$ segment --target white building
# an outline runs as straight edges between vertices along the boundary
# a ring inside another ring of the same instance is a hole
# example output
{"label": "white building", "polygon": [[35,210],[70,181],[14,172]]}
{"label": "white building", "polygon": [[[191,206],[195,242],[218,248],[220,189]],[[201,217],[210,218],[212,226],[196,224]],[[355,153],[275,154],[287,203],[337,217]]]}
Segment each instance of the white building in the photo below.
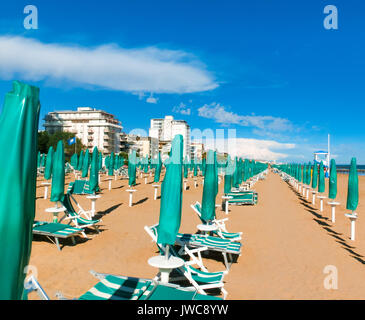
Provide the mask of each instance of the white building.
{"label": "white building", "polygon": [[204,144],[199,142],[191,142],[191,159],[202,159],[202,155],[203,155],[205,150],[204,148]]}
{"label": "white building", "polygon": [[157,157],[159,149],[158,139],[157,138],[149,137],[142,137],[134,135],[128,135],[128,144],[129,142],[130,149],[135,150],[139,156],[140,157],[144,157],[147,155],[150,159],[155,158]]}
{"label": "white building", "polygon": [[165,119],[151,119],[151,122],[149,132],[149,137],[158,139],[159,143],[159,149],[161,153],[161,157],[164,161],[168,156],[168,154],[171,148],[171,142],[177,134],[182,134],[184,143],[183,152],[183,158],[187,155],[190,159],[190,127],[186,121],[182,120],[174,120],[173,116],[165,116]]}
{"label": "white building", "polygon": [[101,110],[97,110],[89,107],[80,107],[75,111],[61,111],[51,112],[46,115],[44,124],[45,130],[51,134],[57,131],[64,131],[74,133],[89,150],[90,152],[96,145],[99,151],[109,154],[112,152],[119,153],[121,149],[121,135],[122,127],[121,122],[116,119],[114,115]]}

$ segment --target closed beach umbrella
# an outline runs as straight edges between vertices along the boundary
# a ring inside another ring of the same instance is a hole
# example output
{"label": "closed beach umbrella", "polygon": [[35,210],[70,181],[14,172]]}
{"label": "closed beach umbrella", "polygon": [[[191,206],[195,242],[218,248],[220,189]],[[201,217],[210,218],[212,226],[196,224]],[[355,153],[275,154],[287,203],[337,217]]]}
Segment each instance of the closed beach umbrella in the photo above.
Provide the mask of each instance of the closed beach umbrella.
{"label": "closed beach umbrella", "polygon": [[352,158],[350,168],[348,182],[348,187],[347,200],[346,209],[353,211],[357,210],[359,194],[358,185],[358,178],[356,162],[356,158]]}
{"label": "closed beach umbrella", "polygon": [[188,164],[189,164],[187,156],[186,156],[184,160],[184,164],[183,168],[184,172],[184,177],[185,179],[188,178]]}
{"label": "closed beach umbrella", "polygon": [[330,166],[329,188],[329,193],[328,198],[331,199],[335,199],[337,195],[337,174],[336,163],[334,159],[331,159]]}
{"label": "closed beach umbrella", "polygon": [[46,158],[45,154],[42,154],[41,159],[41,167],[45,167],[45,156]]}
{"label": "closed beach umbrella", "polygon": [[156,182],[156,183],[160,181],[160,177],[162,165],[161,156],[159,152],[158,156],[155,170],[154,177],[154,182]]}
{"label": "closed beach umbrella", "polygon": [[232,184],[232,177],[233,167],[231,159],[229,155],[228,154],[227,162],[227,166],[225,171],[224,180],[224,193],[227,194],[231,192]]}
{"label": "closed beach umbrella", "polygon": [[109,164],[108,173],[109,176],[113,176],[114,174],[114,152],[112,152],[110,156]]}
{"label": "closed beach umbrella", "polygon": [[53,153],[54,153],[52,145],[49,149],[46,160],[45,172],[44,173],[44,178],[47,180],[51,179],[52,171]]}
{"label": "closed beach umbrella", "polygon": [[215,177],[216,173],[214,161],[214,153],[212,150],[208,150],[207,156],[206,171],[203,190],[202,203],[201,217],[203,221],[209,222],[215,218],[215,210],[216,188],[215,183],[216,178]]}
{"label": "closed beach umbrella", "polygon": [[318,188],[318,192],[321,193],[325,192],[325,182],[324,169],[322,160],[319,167],[319,171]]}
{"label": "closed beach umbrella", "polygon": [[78,157],[76,153],[71,157],[71,166],[75,169],[73,170],[77,170],[78,162]]}
{"label": "closed beach umbrella", "polygon": [[194,159],[194,167],[193,174],[195,178],[197,175],[198,170],[197,159]]}
{"label": "closed beach umbrella", "polygon": [[128,158],[128,170],[129,182],[129,186],[134,186],[136,183],[136,170],[137,162],[136,151],[134,150],[132,150],[132,152]]}
{"label": "closed beach umbrella", "polygon": [[50,201],[54,202],[58,202],[63,201],[64,197],[65,172],[64,146],[62,140],[58,142],[56,152],[54,153],[54,157],[52,169],[52,183],[51,196]]}
{"label": "closed beach umbrella", "polygon": [[313,169],[312,180],[312,184],[311,186],[313,190],[317,188],[318,180],[318,167],[316,163],[314,163]]}
{"label": "closed beach umbrella", "polygon": [[78,166],[77,170],[80,171],[82,170],[84,155],[83,149],[80,153],[79,157]]}
{"label": "closed beach umbrella", "polygon": [[40,151],[38,151],[37,160],[37,168],[41,167],[40,166],[40,164],[41,156]]}
{"label": "closed beach umbrella", "polygon": [[87,149],[84,156],[83,160],[82,169],[82,178],[86,178],[88,176],[89,164],[89,150]]}
{"label": "closed beach umbrella", "polygon": [[166,245],[172,245],[175,243],[176,237],[180,227],[181,220],[182,198],[182,169],[183,147],[183,136],[179,134],[174,137],[172,143],[170,156],[167,161],[166,172],[161,188],[160,215],[158,229],[158,237],[157,242]]}
{"label": "closed beach umbrella", "polygon": [[37,135],[40,105],[38,88],[15,81],[13,85],[13,90],[6,94],[2,112],[0,116],[0,144],[6,151],[6,157],[0,157],[0,173],[1,181],[0,204],[0,300],[15,300],[26,299],[24,284],[25,275],[24,268],[28,266],[32,243],[32,229],[35,213],[37,154]]}
{"label": "closed beach umbrella", "polygon": [[99,153],[97,147],[94,147],[92,155],[92,158],[90,171],[89,188],[90,192],[94,193],[98,191],[99,188],[98,183],[99,162]]}

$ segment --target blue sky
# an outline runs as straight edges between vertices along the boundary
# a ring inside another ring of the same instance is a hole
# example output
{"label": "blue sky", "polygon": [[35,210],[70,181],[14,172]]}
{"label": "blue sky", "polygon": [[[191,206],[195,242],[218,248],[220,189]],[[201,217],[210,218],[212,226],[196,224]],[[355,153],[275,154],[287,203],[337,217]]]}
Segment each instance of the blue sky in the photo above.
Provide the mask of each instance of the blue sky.
{"label": "blue sky", "polygon": [[[326,149],[327,133],[331,134],[332,152],[338,163],[349,163],[352,156],[356,156],[360,165],[365,163],[363,120],[364,116],[365,30],[363,19],[365,8],[363,1],[326,1],[316,0],[303,2],[286,0],[267,1],[195,0],[173,1],[88,1],[86,6],[84,1],[16,1],[2,3],[0,11],[0,97],[11,89],[11,80],[19,80],[39,86],[41,90],[41,118],[50,111],[87,106],[103,109],[116,115],[127,132],[136,128],[148,130],[150,118],[162,117],[168,114],[187,121],[193,129],[236,129],[243,155],[272,158],[282,161],[310,161],[314,150]],[[33,3],[38,9],[38,30],[27,30],[23,27],[24,7]],[[336,5],[338,10],[338,30],[326,30],[323,25],[325,16],[323,12],[325,5]]]}

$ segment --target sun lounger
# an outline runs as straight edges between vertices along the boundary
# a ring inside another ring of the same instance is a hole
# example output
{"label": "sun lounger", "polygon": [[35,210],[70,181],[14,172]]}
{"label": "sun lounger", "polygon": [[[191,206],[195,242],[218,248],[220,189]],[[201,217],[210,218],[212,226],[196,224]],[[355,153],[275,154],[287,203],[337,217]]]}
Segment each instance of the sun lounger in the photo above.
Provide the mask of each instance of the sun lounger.
{"label": "sun lounger", "polygon": [[[219,229],[212,232],[223,239],[229,239],[233,241],[237,241],[241,240],[241,238],[242,232],[232,233],[231,233],[226,230],[225,223],[228,219],[229,218],[219,219],[214,219],[213,222],[218,228]],[[197,214],[201,221],[205,224],[206,222],[201,217],[201,205],[197,200],[194,205],[192,203],[191,207]]]}
{"label": "sun lounger", "polygon": [[[67,193],[74,194],[81,194],[79,195],[86,194],[90,194],[93,192],[90,192],[89,187],[89,181],[85,180],[76,180],[71,182],[70,183],[68,187],[67,192]],[[97,191],[99,191],[98,189]]]}
{"label": "sun lounger", "polygon": [[[195,289],[184,288],[171,284],[163,284],[155,280],[121,276],[97,273],[91,270],[91,273],[100,281],[77,299],[71,299],[74,300],[222,300],[221,298],[217,297],[199,294]],[[34,277],[32,276],[26,284],[27,292],[36,291],[41,298],[45,300],[49,300],[48,296]],[[59,292],[55,296],[62,300],[68,300]]]}
{"label": "sun lounger", "polygon": [[[195,258],[197,257],[188,255],[194,259],[185,262],[185,263],[182,267],[175,269],[177,273],[177,276],[175,276],[171,273],[169,277],[171,281],[176,281],[187,280],[193,288],[194,288],[201,294],[206,294],[205,290],[216,289],[221,289],[225,299],[227,292],[224,288],[223,278],[227,273],[227,271],[213,272],[209,272],[202,264],[200,254],[199,256],[200,260]],[[145,230],[151,237],[156,244],[161,254],[165,254],[165,248],[157,243],[157,227],[149,228],[146,225]],[[179,253],[170,245],[170,252],[174,257],[182,258]],[[196,264],[204,270],[201,270],[191,266]],[[199,251],[199,253],[202,251],[209,250],[206,247]],[[187,250],[191,252],[192,252],[188,249]]]}
{"label": "sun lounger", "polygon": [[[222,254],[226,268],[228,271],[233,260],[232,257],[233,255],[240,256],[242,243],[216,237],[196,234],[184,234],[178,233],[175,244],[181,247],[179,254],[181,255],[185,252],[187,255],[186,249],[190,250],[192,248],[208,248],[209,251],[218,252]],[[157,224],[149,228],[156,228],[157,233]],[[230,258],[230,262],[228,262],[228,257]]]}
{"label": "sun lounger", "polygon": [[74,237],[81,234],[84,230],[80,228],[76,228],[66,224],[37,221],[34,221],[33,228],[33,234],[37,235],[41,235],[45,236],[50,239],[52,243],[56,244],[58,250],[60,250],[59,239],[63,239],[71,237],[73,244],[75,244],[75,240]]}
{"label": "sun lounger", "polygon": [[[229,204],[238,205],[244,205],[248,204],[253,205],[257,204],[258,200],[258,196],[257,192],[253,191],[245,191],[241,192],[231,192],[226,194],[226,196],[228,196],[233,197],[227,201]],[[225,201],[222,202],[222,206],[224,209],[225,205]]]}
{"label": "sun lounger", "polygon": [[[74,208],[71,201],[71,196],[70,194],[66,194],[63,201],[62,202],[63,205],[66,209],[66,216],[60,220],[71,220],[77,228],[88,228],[92,227],[93,228],[99,233],[98,225],[97,224],[102,220],[93,220],[85,218],[82,217],[81,214],[77,213]],[[86,237],[84,233],[82,234]]]}

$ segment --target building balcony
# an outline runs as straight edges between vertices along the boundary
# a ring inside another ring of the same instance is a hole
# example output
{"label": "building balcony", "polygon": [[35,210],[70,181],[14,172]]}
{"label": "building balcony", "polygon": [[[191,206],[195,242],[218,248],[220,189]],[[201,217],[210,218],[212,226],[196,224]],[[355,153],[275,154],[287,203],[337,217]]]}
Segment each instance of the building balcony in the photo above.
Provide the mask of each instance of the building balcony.
{"label": "building balcony", "polygon": [[94,145],[94,144],[90,142],[86,145],[89,147],[93,147]]}
{"label": "building balcony", "polygon": [[107,135],[104,135],[103,138],[105,140],[109,140],[111,138]]}
{"label": "building balcony", "polygon": [[94,130],[90,128],[88,129],[88,133],[94,133]]}

